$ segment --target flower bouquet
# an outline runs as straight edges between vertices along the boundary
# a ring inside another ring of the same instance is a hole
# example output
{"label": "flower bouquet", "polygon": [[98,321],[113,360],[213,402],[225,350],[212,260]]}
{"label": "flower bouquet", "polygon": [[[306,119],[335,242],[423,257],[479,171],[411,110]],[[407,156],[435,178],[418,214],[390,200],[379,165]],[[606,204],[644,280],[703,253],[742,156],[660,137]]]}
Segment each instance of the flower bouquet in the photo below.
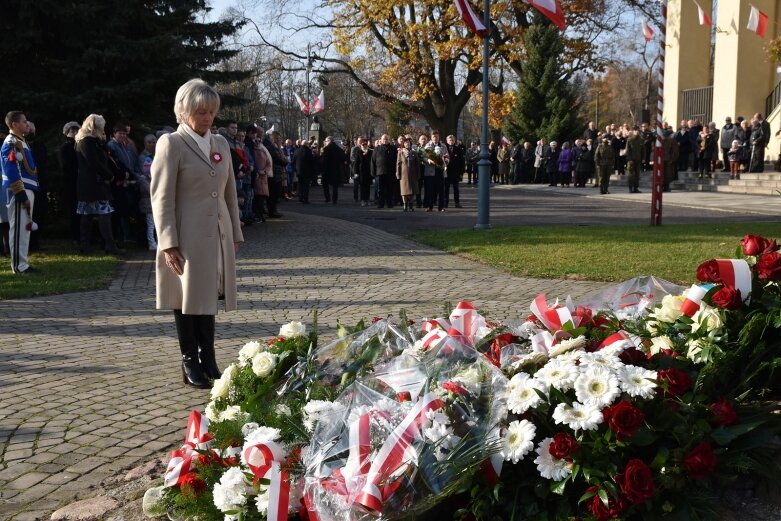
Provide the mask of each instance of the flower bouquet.
{"label": "flower bouquet", "polygon": [[470,302],[459,302],[446,316],[412,323],[403,314],[350,328],[338,326],[338,339],[319,347],[317,335],[296,322],[284,326],[277,339],[248,343],[214,386],[205,414],[191,413],[184,445],[173,454],[164,478],[163,508],[172,515],[205,519],[285,519],[291,517],[314,520],[413,519],[424,515],[446,518],[559,520],[580,519],[715,519],[722,489],[741,479],[778,476],[778,469],[768,451],[781,430],[780,418],[758,399],[779,397],[777,370],[781,345],[781,263],[775,242],[747,235],[743,242],[743,258],[707,261],[697,269],[698,283],[687,289],[649,277],[638,277],[576,303],[549,303],[542,294],[529,305],[530,315],[504,324],[481,315]]}

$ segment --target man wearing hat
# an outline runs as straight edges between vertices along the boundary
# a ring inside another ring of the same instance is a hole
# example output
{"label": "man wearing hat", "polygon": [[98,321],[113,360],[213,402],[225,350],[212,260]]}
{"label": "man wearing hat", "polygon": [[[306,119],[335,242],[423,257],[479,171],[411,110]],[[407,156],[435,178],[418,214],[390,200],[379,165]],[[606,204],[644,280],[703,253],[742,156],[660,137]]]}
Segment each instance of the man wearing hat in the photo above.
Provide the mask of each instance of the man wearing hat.
{"label": "man wearing hat", "polygon": [[12,272],[17,273],[29,273],[35,271],[29,264],[28,259],[29,242],[33,225],[32,216],[35,194],[38,190],[38,179],[35,161],[32,153],[24,138],[30,128],[25,115],[22,111],[10,111],[6,116],[5,121],[10,130],[0,149],[0,168],[2,172],[2,184],[1,203],[7,207],[10,227],[9,236]]}
{"label": "man wearing hat", "polygon": [[75,149],[75,137],[81,125],[74,121],[70,121],[63,126],[62,132],[65,138],[64,142],[60,148],[58,156],[63,173],[64,184],[63,185],[63,198],[69,217],[70,230],[72,243],[77,249],[79,247],[80,233],[80,217],[76,212],[78,202],[77,195],[77,188],[78,164],[77,155]]}

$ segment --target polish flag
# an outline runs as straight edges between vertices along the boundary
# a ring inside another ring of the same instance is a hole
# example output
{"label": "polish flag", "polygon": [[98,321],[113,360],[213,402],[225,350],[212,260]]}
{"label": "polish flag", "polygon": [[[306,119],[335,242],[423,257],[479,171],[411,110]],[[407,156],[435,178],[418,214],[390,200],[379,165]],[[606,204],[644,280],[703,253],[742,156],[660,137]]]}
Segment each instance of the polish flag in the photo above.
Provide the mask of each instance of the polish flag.
{"label": "polish flag", "polygon": [[557,0],[524,0],[530,5],[538,10],[538,11],[549,19],[562,31],[566,29],[564,14]]}
{"label": "polish flag", "polygon": [[711,26],[712,24],[711,18],[708,15],[699,4],[696,0],[694,2],[698,9],[699,24],[704,25]]}
{"label": "polish flag", "polygon": [[322,89],[317,97],[314,101],[312,107],[312,113],[315,114],[324,111],[325,107],[325,97],[324,92]]}
{"label": "polish flag", "polygon": [[488,34],[488,30],[477,15],[476,15],[468,1],[469,0],[455,0],[455,5],[459,14],[471,32],[484,39]]}
{"label": "polish flag", "polygon": [[309,115],[310,109],[306,102],[304,102],[300,96],[296,93],[294,93],[295,98],[300,108],[304,115]]}
{"label": "polish flag", "polygon": [[508,137],[502,136],[501,140],[501,144],[509,146],[511,145],[511,141],[507,138]]}
{"label": "polish flag", "polygon": [[764,37],[767,28],[768,16],[757,8],[751,5],[751,12],[750,14],[747,28],[756,33],[759,37]]}
{"label": "polish flag", "polygon": [[648,25],[647,21],[643,20],[642,23],[642,29],[643,35],[646,41],[649,42],[653,39],[654,35],[654,30]]}

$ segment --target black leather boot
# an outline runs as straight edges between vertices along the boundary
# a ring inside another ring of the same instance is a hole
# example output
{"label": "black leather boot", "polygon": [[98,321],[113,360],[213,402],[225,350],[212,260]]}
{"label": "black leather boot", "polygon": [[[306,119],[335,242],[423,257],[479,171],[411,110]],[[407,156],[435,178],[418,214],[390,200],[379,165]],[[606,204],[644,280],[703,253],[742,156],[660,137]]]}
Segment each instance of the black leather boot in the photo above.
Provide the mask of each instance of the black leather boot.
{"label": "black leather boot", "polygon": [[221,377],[221,372],[217,365],[214,345],[215,325],[215,315],[198,315],[196,318],[196,333],[199,349],[199,357],[201,366],[207,378],[216,380]]}
{"label": "black leather boot", "polygon": [[198,359],[198,346],[196,332],[196,316],[183,314],[180,310],[175,310],[174,313],[178,338],[182,357],[182,373],[183,383],[198,388],[207,389],[212,387],[204,375]]}

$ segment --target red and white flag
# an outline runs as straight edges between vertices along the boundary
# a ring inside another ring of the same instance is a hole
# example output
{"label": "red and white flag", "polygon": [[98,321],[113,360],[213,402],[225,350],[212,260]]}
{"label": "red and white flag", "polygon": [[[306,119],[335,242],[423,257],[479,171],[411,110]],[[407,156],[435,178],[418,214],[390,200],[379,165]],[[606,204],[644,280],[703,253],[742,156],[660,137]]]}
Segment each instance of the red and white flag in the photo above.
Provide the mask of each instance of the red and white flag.
{"label": "red and white flag", "polygon": [[325,95],[323,89],[321,91],[313,103],[311,111],[313,115],[314,114],[324,111],[325,107]]}
{"label": "red and white flag", "polygon": [[654,30],[648,25],[647,21],[643,20],[641,26],[642,24],[642,29],[643,35],[646,41],[649,42],[653,39],[654,35]]}
{"label": "red and white flag", "polygon": [[767,29],[768,20],[768,16],[757,8],[752,5],[747,28],[756,33],[759,37],[764,37]]}
{"label": "red and white flag", "polygon": [[505,136],[502,136],[501,140],[501,144],[504,145],[510,146],[511,145],[511,141]]}
{"label": "red and white flag", "polygon": [[562,31],[566,29],[564,14],[557,0],[524,0],[530,5],[538,10],[538,11],[549,19]]}
{"label": "red and white flag", "polygon": [[712,22],[710,17],[703,9],[696,0],[693,0],[698,9],[698,16],[700,25],[704,25],[711,26]]}
{"label": "red and white flag", "polygon": [[307,103],[296,93],[294,93],[295,98],[301,110],[304,115],[309,115],[310,108],[309,107]]}
{"label": "red and white flag", "polygon": [[455,0],[455,5],[459,14],[471,32],[484,39],[488,34],[488,30],[481,20],[475,13],[467,0]]}

